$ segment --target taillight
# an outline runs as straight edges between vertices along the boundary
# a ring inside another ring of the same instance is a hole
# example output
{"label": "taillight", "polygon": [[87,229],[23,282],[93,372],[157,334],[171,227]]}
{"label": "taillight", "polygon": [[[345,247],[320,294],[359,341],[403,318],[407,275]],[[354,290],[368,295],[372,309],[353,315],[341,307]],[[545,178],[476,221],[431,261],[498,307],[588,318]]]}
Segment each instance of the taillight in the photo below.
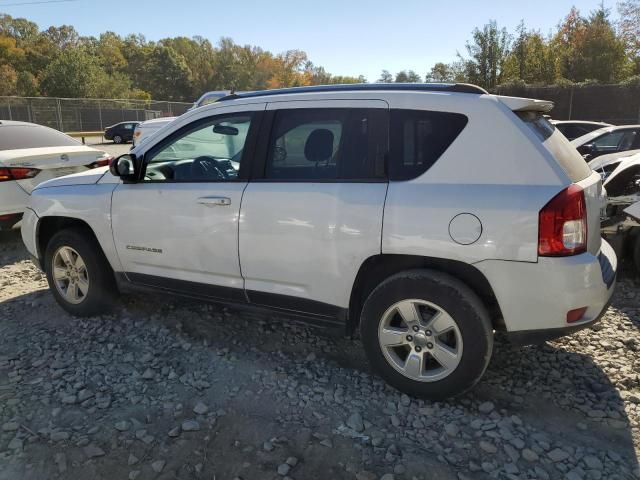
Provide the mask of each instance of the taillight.
{"label": "taillight", "polygon": [[587,247],[587,209],[583,190],[580,186],[572,184],[553,198],[539,213],[539,231],[538,254],[542,256],[568,256],[585,252]]}
{"label": "taillight", "polygon": [[89,165],[86,166],[89,168],[96,168],[100,167],[109,166],[114,157],[106,157],[98,160]]}
{"label": "taillight", "polygon": [[29,179],[35,177],[40,171],[39,169],[18,167],[9,167],[11,168],[0,167],[0,182],[8,181],[13,180],[20,180]]}

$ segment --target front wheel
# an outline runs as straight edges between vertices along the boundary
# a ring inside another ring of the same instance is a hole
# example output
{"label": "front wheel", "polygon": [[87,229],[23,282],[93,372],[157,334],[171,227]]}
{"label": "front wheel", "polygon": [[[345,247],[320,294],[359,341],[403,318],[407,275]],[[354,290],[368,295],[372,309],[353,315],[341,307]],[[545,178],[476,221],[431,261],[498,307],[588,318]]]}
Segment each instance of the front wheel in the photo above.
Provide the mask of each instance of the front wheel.
{"label": "front wheel", "polygon": [[360,329],[364,348],[371,365],[389,384],[408,394],[434,400],[439,400],[465,392],[476,384],[484,373],[491,357],[493,345],[493,334],[491,322],[485,307],[477,295],[464,284],[448,274],[429,270],[413,270],[397,274],[384,281],[369,295],[362,312]]}
{"label": "front wheel", "polygon": [[58,232],[51,239],[46,247],[45,258],[45,268],[48,284],[58,304],[69,313],[75,316],[90,316],[108,313],[111,309],[118,294],[112,270],[99,245],[90,232],[84,229],[73,228]]}

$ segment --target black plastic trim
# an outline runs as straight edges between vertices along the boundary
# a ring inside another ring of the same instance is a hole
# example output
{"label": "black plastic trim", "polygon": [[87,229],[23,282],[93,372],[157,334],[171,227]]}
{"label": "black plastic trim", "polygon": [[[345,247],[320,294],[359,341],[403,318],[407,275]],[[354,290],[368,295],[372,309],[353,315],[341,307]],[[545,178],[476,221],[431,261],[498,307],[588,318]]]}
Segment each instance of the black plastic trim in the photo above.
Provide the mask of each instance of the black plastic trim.
{"label": "black plastic trim", "polygon": [[344,327],[346,320],[346,309],[337,306],[315,301],[289,296],[256,291],[246,291],[240,288],[234,288],[181,280],[130,272],[115,274],[119,284],[125,288],[129,285],[150,290],[158,290],[196,299],[217,301],[223,303],[238,305],[251,305],[277,311],[308,318],[314,318],[324,324]]}
{"label": "black plastic trim", "polygon": [[478,94],[489,94],[486,90],[475,85],[462,83],[373,83],[371,84],[348,84],[326,85],[285,88],[241,93],[231,94],[219,99],[217,103],[231,100],[240,99],[262,97],[267,97],[276,95],[325,92],[374,91],[413,91],[417,92],[426,91]]}

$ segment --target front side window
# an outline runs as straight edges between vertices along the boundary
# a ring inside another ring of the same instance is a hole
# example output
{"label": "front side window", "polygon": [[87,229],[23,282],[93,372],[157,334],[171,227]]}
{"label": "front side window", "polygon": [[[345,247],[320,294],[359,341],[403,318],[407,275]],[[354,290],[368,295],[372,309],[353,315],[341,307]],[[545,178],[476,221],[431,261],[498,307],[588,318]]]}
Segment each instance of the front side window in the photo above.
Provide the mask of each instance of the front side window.
{"label": "front side window", "polygon": [[464,115],[455,113],[415,110],[393,109],[391,113],[389,173],[390,180],[407,180],[417,177],[429,169],[455,140],[467,124],[468,118]]}
{"label": "front side window", "polygon": [[270,140],[265,175],[267,179],[297,180],[302,181],[325,180],[357,180],[378,179],[383,177],[383,156],[386,149],[386,111],[381,109],[329,109],[297,109],[277,111]]}
{"label": "front side window", "polygon": [[150,153],[144,180],[149,181],[176,181],[180,182],[217,181],[231,181],[237,179],[248,134],[251,123],[251,114],[245,113],[218,117],[202,122],[197,122],[195,126],[188,128]]}
{"label": "front side window", "polygon": [[132,130],[134,127],[134,125],[132,124],[126,124],[125,123],[124,128],[128,130]]}

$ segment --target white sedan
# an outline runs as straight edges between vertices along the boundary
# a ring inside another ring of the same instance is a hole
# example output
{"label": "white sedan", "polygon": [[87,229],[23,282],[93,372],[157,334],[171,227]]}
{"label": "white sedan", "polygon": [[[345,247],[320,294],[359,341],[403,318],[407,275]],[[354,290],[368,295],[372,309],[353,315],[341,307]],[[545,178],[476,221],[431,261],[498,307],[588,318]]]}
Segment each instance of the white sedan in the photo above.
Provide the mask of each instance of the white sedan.
{"label": "white sedan", "polygon": [[65,134],[53,129],[35,124],[23,122],[0,120],[0,230],[12,228],[20,221],[32,190],[39,184],[50,179],[108,165],[111,159],[107,153],[84,145]]}

